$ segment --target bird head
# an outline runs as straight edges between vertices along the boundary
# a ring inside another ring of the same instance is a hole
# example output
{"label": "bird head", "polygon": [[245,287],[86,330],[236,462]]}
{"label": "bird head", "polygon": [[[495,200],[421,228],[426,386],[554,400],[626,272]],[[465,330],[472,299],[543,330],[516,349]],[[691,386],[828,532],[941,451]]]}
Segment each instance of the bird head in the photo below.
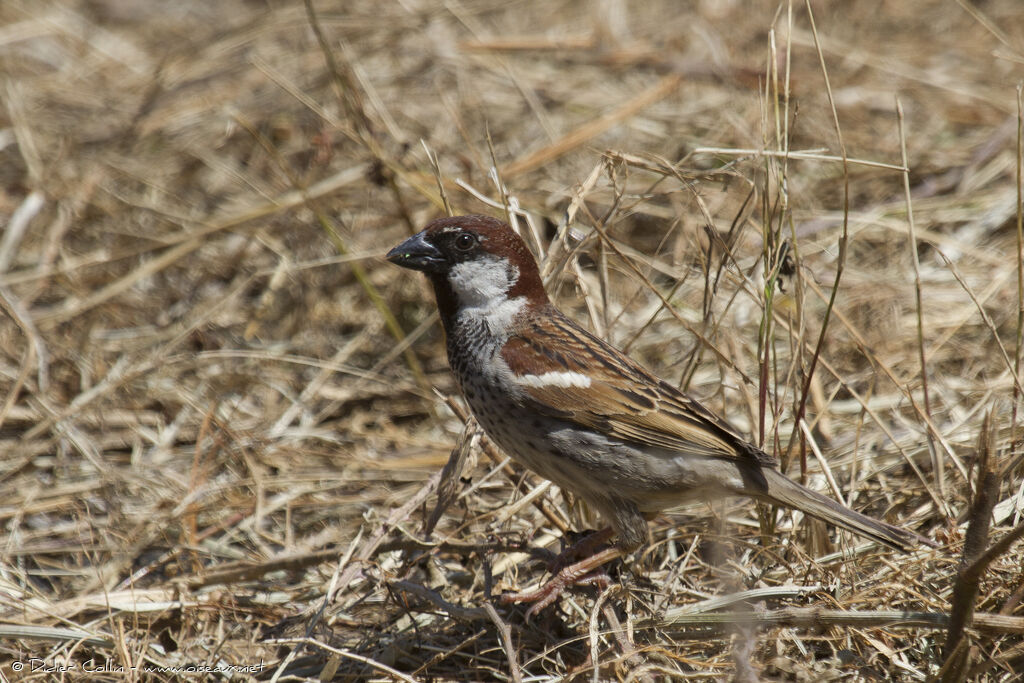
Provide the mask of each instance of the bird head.
{"label": "bird head", "polygon": [[399,266],[424,272],[433,283],[442,315],[452,315],[469,308],[490,309],[518,300],[524,306],[544,306],[548,301],[535,259],[522,239],[504,222],[483,215],[468,215],[436,219],[419,232],[392,249],[386,256],[387,260]]}

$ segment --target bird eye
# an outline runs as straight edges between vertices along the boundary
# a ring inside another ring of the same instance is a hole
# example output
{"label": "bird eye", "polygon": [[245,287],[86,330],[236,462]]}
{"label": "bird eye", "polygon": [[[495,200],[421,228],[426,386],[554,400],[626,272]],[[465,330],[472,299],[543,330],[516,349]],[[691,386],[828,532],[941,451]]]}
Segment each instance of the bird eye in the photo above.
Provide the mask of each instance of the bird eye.
{"label": "bird eye", "polygon": [[477,241],[474,235],[467,233],[460,233],[455,239],[454,243],[456,248],[461,251],[468,251],[476,245]]}

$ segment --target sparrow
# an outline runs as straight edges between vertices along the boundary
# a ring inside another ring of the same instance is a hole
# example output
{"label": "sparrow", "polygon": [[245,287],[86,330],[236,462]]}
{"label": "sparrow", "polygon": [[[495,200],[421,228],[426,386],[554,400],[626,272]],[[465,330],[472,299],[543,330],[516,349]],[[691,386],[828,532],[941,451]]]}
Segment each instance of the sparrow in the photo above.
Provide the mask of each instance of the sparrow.
{"label": "sparrow", "polygon": [[610,525],[603,537],[617,536],[617,544],[565,568],[540,590],[510,595],[508,602],[536,602],[535,610],[551,603],[565,586],[580,582],[600,564],[639,548],[647,539],[647,519],[691,500],[740,495],[795,509],[904,552],[926,538],[855,511],[782,475],[774,458],[745,439],[734,427],[673,385],[655,376],[628,356],[563,315],[549,300],[536,261],[523,240],[505,223],[482,214],[439,218],[391,250],[385,258],[396,265],[425,273],[433,287],[445,335],[449,364],[463,397],[488,438],[520,464],[582,499]]}

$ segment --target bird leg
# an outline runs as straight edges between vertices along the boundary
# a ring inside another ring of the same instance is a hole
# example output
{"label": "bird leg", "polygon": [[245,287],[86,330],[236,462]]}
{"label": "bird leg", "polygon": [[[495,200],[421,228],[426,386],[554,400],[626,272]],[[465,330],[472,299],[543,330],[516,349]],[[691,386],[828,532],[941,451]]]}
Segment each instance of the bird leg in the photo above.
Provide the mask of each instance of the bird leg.
{"label": "bird leg", "polygon": [[623,552],[620,548],[613,546],[596,553],[585,559],[560,569],[547,583],[535,590],[503,594],[500,599],[505,604],[524,602],[534,603],[526,612],[527,619],[556,600],[565,588],[575,585],[600,585],[607,586],[611,579],[604,573],[592,573],[595,569],[612,560],[622,556]]}
{"label": "bird leg", "polygon": [[566,567],[580,560],[585,559],[595,554],[603,543],[608,541],[615,533],[610,526],[603,529],[590,532],[566,548],[548,563],[548,569],[552,574],[556,574]]}

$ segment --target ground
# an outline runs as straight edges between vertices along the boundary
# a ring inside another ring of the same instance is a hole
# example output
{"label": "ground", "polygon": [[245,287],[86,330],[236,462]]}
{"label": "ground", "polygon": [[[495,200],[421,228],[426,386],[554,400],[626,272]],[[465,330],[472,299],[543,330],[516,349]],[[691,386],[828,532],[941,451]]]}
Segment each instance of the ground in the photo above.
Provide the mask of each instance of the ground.
{"label": "ground", "polygon": [[[548,680],[922,680],[943,670],[947,680],[1013,681],[1024,673],[1024,472],[1020,443],[1022,323],[1019,84],[1024,78],[1024,31],[1018,0],[824,3],[424,0],[260,1],[5,0],[0,6],[0,529],[0,672],[9,679]],[[431,294],[421,277],[384,262],[384,251],[446,211],[512,216],[542,259],[553,299],[569,315],[724,416],[810,486],[937,542],[904,556],[791,514],[736,499],[687,505],[652,521],[650,544],[611,569],[611,586],[576,589],[530,620],[495,596],[544,580],[543,556],[597,523],[576,503],[513,464],[470,429],[447,367]],[[440,474],[457,443],[467,460],[456,476]],[[428,534],[440,485],[449,502]]]}

